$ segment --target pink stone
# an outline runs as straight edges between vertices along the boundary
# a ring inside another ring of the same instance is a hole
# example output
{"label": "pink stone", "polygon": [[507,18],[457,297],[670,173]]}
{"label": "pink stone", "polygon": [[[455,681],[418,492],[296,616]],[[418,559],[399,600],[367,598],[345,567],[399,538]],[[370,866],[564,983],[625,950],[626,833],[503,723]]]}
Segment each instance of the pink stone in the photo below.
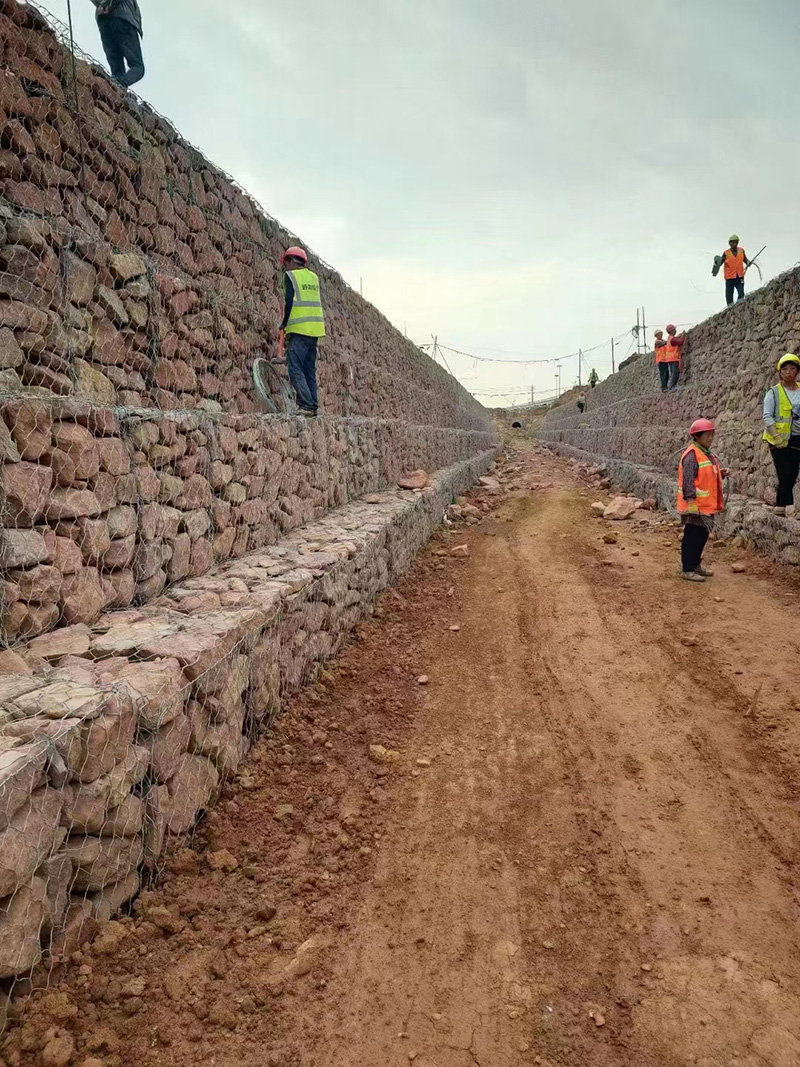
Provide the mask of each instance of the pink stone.
{"label": "pink stone", "polygon": [[2,468],[3,490],[9,512],[7,521],[12,525],[30,526],[45,511],[53,479],[53,473],[50,468],[23,461],[18,463],[5,463]]}
{"label": "pink stone", "polygon": [[74,574],[65,576],[61,586],[60,601],[64,623],[68,624],[80,622],[91,624],[95,622],[106,605],[107,597],[99,573],[96,569],[87,567]]}

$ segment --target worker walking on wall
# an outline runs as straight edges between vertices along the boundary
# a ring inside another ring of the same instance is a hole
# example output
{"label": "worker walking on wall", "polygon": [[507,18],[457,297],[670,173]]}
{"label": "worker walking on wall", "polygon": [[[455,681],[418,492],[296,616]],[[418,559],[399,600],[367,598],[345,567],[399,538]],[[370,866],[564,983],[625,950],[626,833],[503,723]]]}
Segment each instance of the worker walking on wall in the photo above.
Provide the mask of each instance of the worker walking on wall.
{"label": "worker walking on wall", "polygon": [[724,266],[724,273],[726,293],[726,302],[730,307],[734,302],[734,293],[738,301],[744,297],[744,280],[746,269],[750,264],[745,252],[739,245],[739,236],[733,233],[729,239],[729,246],[720,257],[716,257],[713,273],[717,275],[720,266]]}
{"label": "worker walking on wall", "polygon": [[794,504],[794,488],[800,473],[800,388],[797,383],[798,373],[800,369],[800,356],[790,353],[782,356],[777,365],[780,381],[765,393],[763,408],[765,428],[762,439],[768,443],[778,479],[775,514],[785,515],[787,507]]}
{"label": "worker walking on wall", "polygon": [[[673,390],[679,382],[682,366],[683,348],[686,338],[685,332],[678,335],[676,325],[670,324],[666,328],[668,337],[665,347],[661,349],[663,362],[667,369],[667,382],[666,389]],[[662,371],[662,391],[664,388],[664,375]]]}
{"label": "worker walking on wall", "polygon": [[307,267],[307,253],[301,248],[293,245],[283,253],[280,260],[285,272],[284,286],[285,310],[279,333],[279,358],[283,358],[285,338],[288,334],[287,357],[289,379],[297,397],[300,414],[311,417],[318,413],[318,397],[316,371],[318,339],[325,336],[325,324],[318,276]]}
{"label": "worker walking on wall", "polygon": [[714,573],[702,567],[702,554],[718,514],[724,510],[723,479],[730,473],[720,466],[718,458],[710,451],[715,432],[714,422],[701,417],[693,423],[689,431],[692,442],[682,454],[678,470],[678,484],[677,507],[684,528],[681,550],[682,578],[694,582],[704,581]]}
{"label": "worker walking on wall", "polygon": [[125,87],[129,87],[142,79],[145,72],[145,67],[142,54],[141,41],[143,34],[141,14],[137,0],[92,0],[96,8],[96,18],[105,54],[112,74],[116,81]]}

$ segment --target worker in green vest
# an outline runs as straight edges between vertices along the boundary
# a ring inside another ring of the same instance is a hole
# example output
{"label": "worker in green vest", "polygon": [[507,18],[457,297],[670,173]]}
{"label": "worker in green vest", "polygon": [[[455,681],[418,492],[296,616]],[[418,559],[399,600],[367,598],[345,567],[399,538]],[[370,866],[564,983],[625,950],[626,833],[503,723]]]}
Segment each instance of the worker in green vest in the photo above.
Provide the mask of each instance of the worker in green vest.
{"label": "worker in green vest", "polygon": [[284,288],[285,298],[285,310],[279,333],[279,359],[283,356],[285,338],[288,338],[286,356],[290,381],[297,398],[300,415],[314,417],[318,411],[316,368],[318,339],[325,336],[325,327],[318,276],[307,268],[307,253],[301,248],[293,245],[282,254],[280,262],[285,272]]}
{"label": "worker in green vest", "polygon": [[765,393],[763,408],[763,417],[766,429],[761,437],[769,446],[778,481],[775,514],[786,515],[786,508],[794,504],[794,488],[800,473],[800,388],[797,381],[800,370],[800,357],[792,353],[787,353],[777,363],[780,381]]}

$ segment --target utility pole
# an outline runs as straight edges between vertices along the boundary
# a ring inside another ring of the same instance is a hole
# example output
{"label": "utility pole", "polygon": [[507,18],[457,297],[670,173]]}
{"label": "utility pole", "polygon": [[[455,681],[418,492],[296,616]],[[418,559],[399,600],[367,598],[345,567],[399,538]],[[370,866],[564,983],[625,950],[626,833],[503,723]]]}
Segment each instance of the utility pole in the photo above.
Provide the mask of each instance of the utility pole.
{"label": "utility pole", "polygon": [[643,343],[643,351],[646,352],[648,351],[647,338],[647,328],[645,314],[645,309],[643,305],[642,310],[642,321]]}
{"label": "utility pole", "polygon": [[616,373],[615,372],[615,342],[613,336],[611,342],[611,352],[612,370],[612,374]]}
{"label": "utility pole", "polygon": [[583,350],[579,349],[578,358],[578,384],[580,388],[582,385],[582,351]]}
{"label": "utility pole", "polygon": [[637,306],[636,317],[636,336],[637,354],[641,351],[640,344],[640,331],[641,327],[640,322],[640,310]]}

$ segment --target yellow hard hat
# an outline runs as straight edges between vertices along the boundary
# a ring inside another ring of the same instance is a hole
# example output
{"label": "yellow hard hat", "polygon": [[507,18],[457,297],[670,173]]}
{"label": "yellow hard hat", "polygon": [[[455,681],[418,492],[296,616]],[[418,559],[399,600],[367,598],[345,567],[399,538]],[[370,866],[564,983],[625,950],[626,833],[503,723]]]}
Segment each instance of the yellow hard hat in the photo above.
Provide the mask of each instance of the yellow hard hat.
{"label": "yellow hard hat", "polygon": [[737,234],[732,234],[729,238],[729,243],[736,241],[737,243],[740,239]]}
{"label": "yellow hard hat", "polygon": [[800,366],[800,357],[797,355],[792,353],[788,353],[781,357],[777,364],[777,369],[780,370],[785,364],[792,363]]}

